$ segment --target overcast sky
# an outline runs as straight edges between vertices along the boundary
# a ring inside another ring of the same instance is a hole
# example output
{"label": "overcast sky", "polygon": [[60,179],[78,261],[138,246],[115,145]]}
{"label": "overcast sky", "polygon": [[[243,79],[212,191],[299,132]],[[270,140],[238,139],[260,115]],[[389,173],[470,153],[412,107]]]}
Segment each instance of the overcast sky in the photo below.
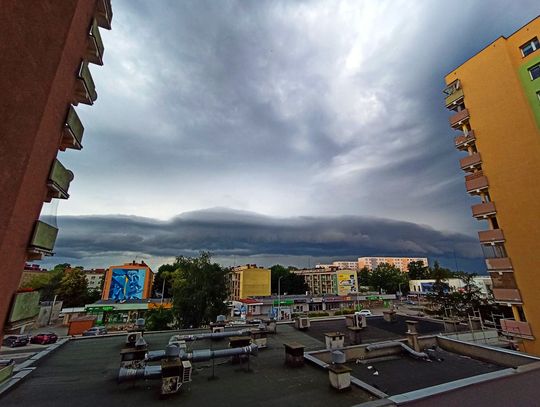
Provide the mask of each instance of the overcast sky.
{"label": "overcast sky", "polygon": [[472,271],[484,270],[476,232],[486,226],[471,218],[470,205],[476,201],[465,194],[463,175],[457,162],[462,154],[454,149],[442,92],[444,75],[501,35],[508,35],[540,13],[538,1],[304,1],[151,1],[113,0],[113,30],[101,30],[106,49],[104,67],[90,66],[99,93],[95,105],[76,107],[85,126],[83,151],[61,153],[59,159],[76,174],[70,188],[71,199],[58,203],[60,233],[55,256],[42,264],[49,265],[64,261],[93,268],[143,258],[155,267],[179,254],[194,254],[203,249],[212,250],[225,265],[250,261],[268,265],[278,261],[303,266],[318,261],[373,255],[422,255]]}

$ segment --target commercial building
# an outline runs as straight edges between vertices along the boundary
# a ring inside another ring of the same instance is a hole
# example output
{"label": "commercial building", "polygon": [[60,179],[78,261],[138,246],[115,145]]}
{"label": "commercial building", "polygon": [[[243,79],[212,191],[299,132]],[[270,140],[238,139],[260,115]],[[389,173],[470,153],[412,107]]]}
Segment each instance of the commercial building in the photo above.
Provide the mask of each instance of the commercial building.
{"label": "commercial building", "polygon": [[358,286],[357,273],[356,269],[341,269],[337,267],[332,267],[330,268],[322,268],[295,270],[292,270],[292,272],[303,277],[309,288],[310,294],[315,295],[323,295],[327,294],[340,295],[346,295],[358,292]]}
{"label": "commercial building", "polygon": [[89,63],[102,65],[104,48],[98,27],[110,29],[112,16],[110,0],[44,0],[33,2],[2,0],[0,23],[0,37],[2,41],[2,74],[0,78],[1,99],[0,107],[0,189],[3,195],[0,204],[0,317],[0,337],[14,292],[19,284],[25,261],[39,260],[44,255],[52,255],[58,230],[54,224],[40,216],[43,204],[54,199],[68,199],[69,187],[74,175],[58,160],[58,152],[68,149],[81,150],[84,128],[74,107],[80,103],[91,105],[98,98],[89,68]]}
{"label": "commercial building", "polygon": [[[420,280],[409,280],[409,286],[410,294],[415,294],[424,295],[433,291],[433,284],[437,281],[433,279],[424,279]],[[492,289],[492,282],[490,277],[477,276],[473,278],[473,282],[478,288],[484,297],[488,297]],[[465,283],[460,278],[450,278],[443,281],[446,284],[449,292],[461,291],[465,287]]]}
{"label": "commercial building", "polygon": [[236,301],[250,297],[257,296],[269,296],[271,292],[271,270],[261,267],[257,267],[254,263],[241,266],[235,267],[230,274],[229,281],[229,292],[230,300]]}
{"label": "commercial building", "polygon": [[154,274],[148,265],[143,261],[139,263],[134,261],[131,263],[127,263],[123,265],[109,267],[106,272],[102,295],[102,300],[106,300],[121,301],[146,299],[151,297]]}
{"label": "commercial building", "polygon": [[366,268],[371,271],[381,264],[385,263],[393,266],[397,268],[403,272],[408,272],[408,267],[409,263],[414,262],[422,262],[426,268],[428,265],[428,259],[426,258],[395,257],[360,257],[357,264],[358,269]]}
{"label": "commercial building", "polygon": [[472,216],[483,222],[486,228],[478,233],[480,242],[493,283],[493,291],[496,301],[512,308],[514,320],[502,320],[502,326],[506,334],[521,341],[520,350],[540,355],[540,283],[536,255],[540,238],[540,191],[536,183],[540,175],[540,17],[536,18],[508,37],[500,37],[446,76],[446,107],[454,112],[449,118],[450,126],[459,133],[454,139],[455,148],[465,153],[459,164],[465,174],[465,186],[468,193],[479,198],[479,202],[472,206]]}

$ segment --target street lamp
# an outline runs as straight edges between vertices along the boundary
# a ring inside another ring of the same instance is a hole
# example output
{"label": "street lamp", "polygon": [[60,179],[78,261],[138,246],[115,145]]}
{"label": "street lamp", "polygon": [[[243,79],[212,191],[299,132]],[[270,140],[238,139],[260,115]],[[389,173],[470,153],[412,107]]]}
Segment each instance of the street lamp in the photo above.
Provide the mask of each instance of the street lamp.
{"label": "street lamp", "polygon": [[280,283],[281,279],[285,276],[280,276],[278,279],[278,319],[277,317],[278,321],[281,319],[281,312],[280,308],[281,304],[281,296]]}

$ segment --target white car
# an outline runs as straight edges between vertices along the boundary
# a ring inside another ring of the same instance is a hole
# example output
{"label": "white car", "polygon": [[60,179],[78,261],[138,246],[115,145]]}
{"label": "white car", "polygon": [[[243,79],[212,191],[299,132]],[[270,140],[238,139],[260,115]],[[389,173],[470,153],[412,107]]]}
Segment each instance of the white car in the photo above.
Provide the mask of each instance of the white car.
{"label": "white car", "polygon": [[356,311],[355,313],[356,315],[371,316],[373,315],[371,311],[367,309],[363,309],[359,311]]}

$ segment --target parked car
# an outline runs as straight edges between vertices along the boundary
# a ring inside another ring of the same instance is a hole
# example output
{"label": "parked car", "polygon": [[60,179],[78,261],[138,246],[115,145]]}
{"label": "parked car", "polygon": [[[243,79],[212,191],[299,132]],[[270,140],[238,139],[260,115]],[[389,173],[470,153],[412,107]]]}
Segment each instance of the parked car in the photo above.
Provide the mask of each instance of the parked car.
{"label": "parked car", "polygon": [[28,344],[29,340],[29,336],[27,335],[9,335],[5,337],[4,338],[2,344],[4,346],[14,347],[25,346]]}
{"label": "parked car", "polygon": [[31,343],[40,344],[49,344],[54,343],[58,340],[58,336],[54,333],[48,332],[46,333],[39,333],[33,336],[30,340]]}
{"label": "parked car", "polygon": [[94,336],[103,335],[107,334],[107,329],[104,327],[92,327],[85,331],[84,331],[82,335],[85,336]]}
{"label": "parked car", "polygon": [[355,313],[356,315],[371,316],[373,315],[371,311],[367,309],[363,309],[359,311],[356,311]]}
{"label": "parked car", "polygon": [[405,300],[405,304],[412,305],[417,305],[417,304],[416,302],[411,300],[407,300],[406,302]]}

